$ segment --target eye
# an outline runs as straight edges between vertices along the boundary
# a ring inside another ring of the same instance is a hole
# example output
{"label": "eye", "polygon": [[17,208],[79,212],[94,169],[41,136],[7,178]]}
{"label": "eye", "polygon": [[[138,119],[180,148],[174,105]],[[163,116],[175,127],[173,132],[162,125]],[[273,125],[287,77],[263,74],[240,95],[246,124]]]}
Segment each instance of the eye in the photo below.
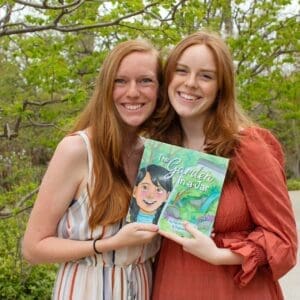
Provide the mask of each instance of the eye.
{"label": "eye", "polygon": [[160,187],[157,187],[156,190],[156,192],[160,194],[164,193],[164,189]]}
{"label": "eye", "polygon": [[206,80],[211,80],[212,78],[212,76],[207,74],[203,74],[201,77]]}
{"label": "eye", "polygon": [[115,84],[120,85],[124,85],[126,82],[126,80],[121,78],[116,78],[114,81]]}
{"label": "eye", "polygon": [[187,70],[181,67],[177,67],[175,70],[176,73],[180,75],[185,75],[187,72]]}
{"label": "eye", "polygon": [[146,78],[142,78],[137,82],[143,86],[147,86],[152,85],[152,84],[154,81],[153,79],[149,77],[144,77]]}
{"label": "eye", "polygon": [[142,184],[141,186],[141,190],[144,191],[148,191],[148,186],[146,184]]}
{"label": "eye", "polygon": [[142,82],[153,82],[152,78],[144,78],[143,77]]}
{"label": "eye", "polygon": [[199,75],[202,80],[207,81],[214,80],[215,78],[215,74],[213,73],[200,73]]}

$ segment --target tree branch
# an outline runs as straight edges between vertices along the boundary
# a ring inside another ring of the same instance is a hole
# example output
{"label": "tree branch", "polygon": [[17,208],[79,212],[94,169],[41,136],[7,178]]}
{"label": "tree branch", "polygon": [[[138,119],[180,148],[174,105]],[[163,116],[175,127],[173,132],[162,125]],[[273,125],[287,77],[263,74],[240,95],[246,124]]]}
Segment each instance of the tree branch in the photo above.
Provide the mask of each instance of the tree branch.
{"label": "tree branch", "polygon": [[[129,13],[114,20],[106,22],[89,25],[78,25],[74,24],[68,25],[59,25],[58,23],[61,18],[66,15],[72,12],[66,9],[62,9],[62,11],[56,18],[52,23],[46,25],[36,26],[32,26],[21,22],[12,24],[7,24],[0,26],[0,36],[7,36],[17,34],[30,33],[48,30],[54,30],[60,32],[76,32],[94,29],[98,28],[109,27],[119,25],[121,21],[125,20],[138,15],[145,13],[148,8],[155,6],[160,3],[158,1],[147,5],[142,9],[135,12]],[[76,1],[72,3],[78,5],[78,7],[86,1]],[[45,6],[36,4],[31,4],[31,6],[41,8],[45,8]],[[28,3],[24,1],[19,0],[18,3],[27,5]],[[22,28],[9,28],[12,27],[18,27],[18,26]]]}
{"label": "tree branch", "polygon": [[34,196],[39,191],[39,187],[38,187],[26,195],[24,196],[17,202],[16,207],[18,207],[18,208],[22,206],[25,202]]}
{"label": "tree branch", "polygon": [[29,121],[31,125],[30,128],[31,126],[38,127],[53,127],[57,129],[59,128],[54,124],[52,123],[40,123],[36,122],[31,119],[29,119]]}
{"label": "tree branch", "polygon": [[21,209],[16,212],[12,212],[11,210],[6,212],[0,212],[0,219],[5,219],[9,218],[14,217],[19,214],[20,214],[25,211],[30,210],[32,207],[32,205],[29,206]]}
{"label": "tree branch", "polygon": [[284,50],[276,49],[270,56],[266,57],[266,59],[264,62],[260,63],[254,67],[252,69],[251,73],[251,77],[257,76],[259,74],[265,70],[267,63],[267,62],[271,60],[272,61],[276,58],[282,55],[287,54],[299,53],[299,51],[295,49],[296,50]]}
{"label": "tree branch", "polygon": [[[17,137],[18,135],[19,130],[21,126],[22,118],[21,114],[17,119],[14,126],[14,130],[10,127],[9,123],[5,123],[3,129],[3,133],[0,134],[0,138],[7,138],[10,140]],[[43,106],[55,104],[60,103],[67,102],[68,100],[66,97],[65,99],[61,99],[51,100],[40,102],[30,101],[26,100],[23,102],[22,111],[23,112],[25,111],[28,105],[37,106],[42,107]],[[29,119],[30,123],[31,123],[30,128],[31,126],[44,127],[53,127],[58,129],[58,128],[55,124],[51,123],[39,123],[32,121],[34,120]]]}
{"label": "tree branch", "polygon": [[66,9],[83,4],[86,1],[82,0],[77,0],[69,4],[57,6],[51,6],[46,3],[49,1],[43,1],[43,3],[42,4],[38,3],[34,3],[21,0],[15,0],[16,3],[30,7],[38,9],[44,9],[57,10]]}
{"label": "tree branch", "polygon": [[17,215],[32,208],[32,205],[21,208],[25,202],[31,198],[35,195],[36,195],[39,189],[39,187],[37,187],[37,188],[30,192],[26,195],[21,198],[16,204],[15,207],[19,209],[16,212],[10,209],[11,210],[6,209],[5,207],[1,207],[0,210],[0,219],[5,219],[16,216]]}
{"label": "tree branch", "polygon": [[[42,102],[37,102],[25,100],[23,105],[24,109],[23,110],[25,109],[27,105],[40,106],[45,106],[45,105],[61,103],[66,102],[69,100],[67,99],[58,99],[56,100],[50,100]],[[24,106],[25,104],[25,108]]]}

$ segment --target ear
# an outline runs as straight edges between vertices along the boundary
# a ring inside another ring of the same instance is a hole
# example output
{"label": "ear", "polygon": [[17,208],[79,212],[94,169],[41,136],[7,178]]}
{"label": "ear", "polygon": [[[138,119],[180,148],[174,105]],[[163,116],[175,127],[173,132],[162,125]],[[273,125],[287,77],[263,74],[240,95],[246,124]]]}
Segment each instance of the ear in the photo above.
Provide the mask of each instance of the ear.
{"label": "ear", "polygon": [[136,185],[133,189],[133,191],[132,195],[135,199],[136,198],[136,194],[135,196],[136,192],[136,188],[137,190]]}
{"label": "ear", "polygon": [[168,198],[169,198],[170,192],[167,192],[167,196],[165,200],[164,199],[163,203],[167,202]]}

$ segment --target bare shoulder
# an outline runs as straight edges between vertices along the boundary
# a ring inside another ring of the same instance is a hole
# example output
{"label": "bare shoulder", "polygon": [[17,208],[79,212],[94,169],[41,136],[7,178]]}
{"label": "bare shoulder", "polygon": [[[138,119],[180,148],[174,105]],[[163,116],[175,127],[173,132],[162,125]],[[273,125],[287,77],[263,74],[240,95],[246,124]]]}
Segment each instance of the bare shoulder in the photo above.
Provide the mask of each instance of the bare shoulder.
{"label": "bare shoulder", "polygon": [[63,159],[79,162],[77,161],[85,160],[87,157],[87,151],[86,146],[82,138],[78,135],[71,135],[63,138],[59,143],[56,148],[54,156],[61,156],[65,158]]}
{"label": "bare shoulder", "polygon": [[[86,148],[85,144],[83,140],[80,136],[76,135],[67,136],[60,141],[49,164],[46,172],[42,182],[42,187],[47,186],[47,191],[50,189],[55,190],[59,190],[61,194],[68,193],[68,197],[64,197],[67,199],[71,199],[74,195],[81,183],[85,180],[88,171],[87,167],[87,163],[88,157]],[[60,195],[61,199],[63,197]]]}

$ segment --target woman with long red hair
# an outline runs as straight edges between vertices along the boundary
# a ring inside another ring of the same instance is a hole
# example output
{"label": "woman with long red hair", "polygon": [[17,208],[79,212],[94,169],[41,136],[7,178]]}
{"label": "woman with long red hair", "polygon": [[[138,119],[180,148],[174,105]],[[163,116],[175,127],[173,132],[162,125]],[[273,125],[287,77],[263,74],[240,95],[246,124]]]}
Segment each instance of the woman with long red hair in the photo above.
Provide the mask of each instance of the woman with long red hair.
{"label": "woman with long red hair", "polygon": [[161,81],[161,64],[158,52],[147,41],[133,40],[118,44],[106,58],[101,68],[94,92],[87,106],[79,118],[71,134],[65,137],[58,145],[41,184],[38,196],[31,213],[23,243],[23,255],[30,263],[61,263],[57,276],[52,299],[149,299],[152,284],[151,259],[158,250],[157,226],[153,224],[125,224],[124,219],[127,213],[132,190],[143,149],[143,141],[139,136],[140,132],[146,129],[153,111],[160,106],[159,88]]}
{"label": "woman with long red hair", "polygon": [[193,238],[185,238],[165,232],[160,233],[165,237],[157,261],[153,294],[153,300],[183,300],[187,299],[208,300],[268,300],[283,299],[278,279],[289,271],[296,263],[297,238],[295,221],[286,185],[284,171],[284,157],[280,144],[270,132],[251,123],[238,107],[235,94],[234,66],[228,47],[217,34],[206,31],[199,31],[183,39],[170,53],[165,65],[164,76],[164,92],[162,109],[157,111],[155,131],[151,135],[156,139],[200,151],[230,158],[230,166],[225,182],[215,220],[213,237],[208,237],[186,222],[185,229],[192,234]]}

